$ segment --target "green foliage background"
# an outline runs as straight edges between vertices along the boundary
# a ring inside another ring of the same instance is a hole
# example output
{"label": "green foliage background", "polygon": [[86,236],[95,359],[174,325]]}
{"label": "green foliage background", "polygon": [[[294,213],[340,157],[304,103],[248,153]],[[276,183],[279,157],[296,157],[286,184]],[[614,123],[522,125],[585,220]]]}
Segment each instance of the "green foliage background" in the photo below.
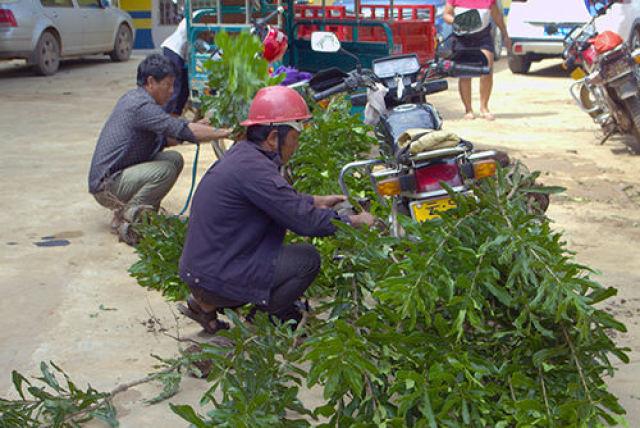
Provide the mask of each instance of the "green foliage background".
{"label": "green foliage background", "polygon": [[262,43],[258,38],[246,32],[240,33],[232,36],[223,30],[215,35],[215,44],[223,53],[221,59],[216,61],[210,60],[203,64],[209,75],[209,87],[215,90],[215,94],[202,97],[202,109],[210,116],[211,124],[216,127],[233,127],[237,135],[241,130],[239,123],[246,118],[251,101],[260,88],[278,84],[284,79],[285,75],[271,77],[268,70],[269,64],[262,56]]}
{"label": "green foliage background", "polygon": [[129,269],[129,273],[141,286],[161,291],[167,300],[174,301],[186,300],[189,294],[188,286],[179,278],[179,262],[186,235],[188,221],[175,216],[166,216],[152,213],[148,215],[146,221],[137,226],[142,238],[135,249],[139,259]]}

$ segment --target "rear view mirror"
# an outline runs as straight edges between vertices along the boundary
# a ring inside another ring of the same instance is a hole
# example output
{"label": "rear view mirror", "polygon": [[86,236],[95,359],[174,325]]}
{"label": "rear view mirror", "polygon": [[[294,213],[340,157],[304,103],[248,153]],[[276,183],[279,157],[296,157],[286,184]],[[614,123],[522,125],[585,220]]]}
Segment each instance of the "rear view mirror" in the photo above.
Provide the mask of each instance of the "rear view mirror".
{"label": "rear view mirror", "polygon": [[338,52],[341,48],[340,42],[335,34],[331,32],[313,32],[311,36],[311,44],[312,50],[317,52],[332,53]]}
{"label": "rear view mirror", "polygon": [[453,29],[456,34],[472,32],[479,29],[482,25],[482,20],[479,11],[475,9],[471,9],[466,11],[455,16],[453,24]]}

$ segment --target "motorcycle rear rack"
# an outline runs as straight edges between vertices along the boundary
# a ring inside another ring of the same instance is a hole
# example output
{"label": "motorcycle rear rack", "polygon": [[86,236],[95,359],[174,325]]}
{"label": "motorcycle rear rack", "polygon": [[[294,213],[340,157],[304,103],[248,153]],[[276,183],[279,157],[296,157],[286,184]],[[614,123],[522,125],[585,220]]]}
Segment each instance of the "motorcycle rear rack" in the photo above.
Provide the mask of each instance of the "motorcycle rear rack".
{"label": "motorcycle rear rack", "polygon": [[[402,192],[401,196],[407,197],[412,199],[421,200],[427,200],[450,195],[446,189],[440,189],[434,191],[418,193],[412,192]],[[452,187],[452,191],[455,193],[465,193],[469,190],[467,186],[463,185],[461,186]]]}
{"label": "motorcycle rear rack", "polygon": [[[343,194],[349,199],[351,198],[350,193],[344,179],[346,173],[350,170],[358,168],[364,168],[369,176],[371,182],[374,189],[376,188],[376,182],[372,172],[373,167],[377,165],[383,165],[384,161],[377,159],[369,159],[367,160],[360,160],[348,163],[341,169],[338,180]],[[385,202],[378,194],[378,199],[383,203]]]}

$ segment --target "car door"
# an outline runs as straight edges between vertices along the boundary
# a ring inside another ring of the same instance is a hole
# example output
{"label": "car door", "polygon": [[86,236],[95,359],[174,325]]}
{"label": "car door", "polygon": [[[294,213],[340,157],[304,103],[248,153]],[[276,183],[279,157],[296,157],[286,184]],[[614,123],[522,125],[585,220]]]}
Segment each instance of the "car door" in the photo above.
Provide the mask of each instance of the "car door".
{"label": "car door", "polygon": [[76,0],[81,12],[83,45],[85,52],[97,53],[102,52],[111,47],[113,34],[115,33],[115,21],[113,15],[107,7],[102,6],[107,4],[100,0]]}
{"label": "car door", "polygon": [[76,8],[72,0],[40,0],[43,7],[43,14],[52,21],[58,31],[59,31],[62,44],[61,49],[63,55],[75,54],[81,52],[82,40],[82,24],[78,12],[78,8]]}

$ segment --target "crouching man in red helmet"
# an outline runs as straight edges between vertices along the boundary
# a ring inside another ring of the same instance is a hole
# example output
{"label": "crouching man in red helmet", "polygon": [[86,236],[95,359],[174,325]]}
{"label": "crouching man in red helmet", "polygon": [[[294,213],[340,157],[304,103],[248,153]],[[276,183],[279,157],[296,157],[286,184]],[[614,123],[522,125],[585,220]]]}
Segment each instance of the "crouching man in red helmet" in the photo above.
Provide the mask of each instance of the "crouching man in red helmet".
{"label": "crouching man in red helmet", "polygon": [[186,240],[180,262],[180,274],[191,290],[188,306],[181,309],[184,314],[197,321],[209,334],[228,326],[217,319],[216,312],[250,303],[283,321],[291,319],[299,321],[301,315],[294,305],[314,280],[320,269],[320,257],[315,247],[309,244],[283,245],[286,229],[303,236],[327,236],[336,232],[331,220],[338,219],[355,226],[372,224],[374,220],[369,213],[340,217],[331,208],[345,198],[341,195],[315,196],[298,193],[279,173],[279,167],[288,161],[296,150],[303,122],[312,117],[304,100],[295,90],[281,86],[262,88],[251,103],[248,119],[241,124],[247,127],[247,139],[236,143],[221,160],[212,166],[201,180],[193,199]]}

